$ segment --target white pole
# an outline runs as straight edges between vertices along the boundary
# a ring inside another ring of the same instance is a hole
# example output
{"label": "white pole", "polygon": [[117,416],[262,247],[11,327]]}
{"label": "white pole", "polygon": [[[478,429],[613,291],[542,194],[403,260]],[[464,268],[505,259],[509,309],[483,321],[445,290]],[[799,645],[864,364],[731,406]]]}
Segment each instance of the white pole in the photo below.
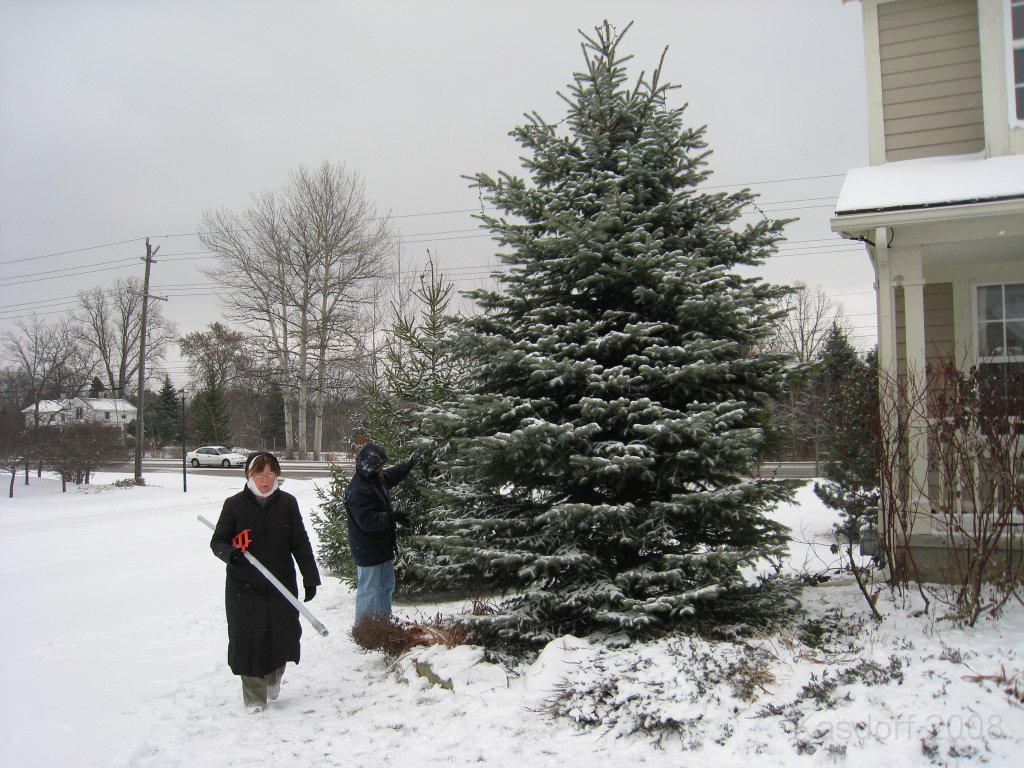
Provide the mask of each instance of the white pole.
{"label": "white pole", "polygon": [[[290,591],[287,587],[283,584],[252,555],[247,552],[243,552],[244,557],[266,577],[277,589],[310,623],[320,635],[325,637],[329,634],[327,629]],[[211,530],[215,530],[215,525],[200,514],[196,519],[208,526]]]}

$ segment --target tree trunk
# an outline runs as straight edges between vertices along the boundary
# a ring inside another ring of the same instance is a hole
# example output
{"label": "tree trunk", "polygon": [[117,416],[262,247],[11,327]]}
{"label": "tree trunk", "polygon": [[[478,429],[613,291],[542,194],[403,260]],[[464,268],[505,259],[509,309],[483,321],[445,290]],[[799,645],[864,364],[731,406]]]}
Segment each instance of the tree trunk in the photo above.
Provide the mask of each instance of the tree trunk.
{"label": "tree trunk", "polygon": [[313,460],[319,461],[321,457],[323,433],[323,421],[326,379],[326,361],[327,353],[326,338],[321,334],[317,364],[317,374],[314,413],[315,418],[314,431]]}
{"label": "tree trunk", "polygon": [[303,316],[301,333],[299,339],[300,348],[299,352],[297,400],[298,416],[298,453],[297,458],[301,459],[305,458],[309,447],[308,442],[308,419],[307,412],[309,379],[308,374],[308,358],[307,343],[309,339],[308,319]]}
{"label": "tree trunk", "polygon": [[293,431],[294,433],[292,414],[292,398],[285,392],[282,398],[284,415],[285,440],[283,448],[286,455],[292,450],[293,440]]}

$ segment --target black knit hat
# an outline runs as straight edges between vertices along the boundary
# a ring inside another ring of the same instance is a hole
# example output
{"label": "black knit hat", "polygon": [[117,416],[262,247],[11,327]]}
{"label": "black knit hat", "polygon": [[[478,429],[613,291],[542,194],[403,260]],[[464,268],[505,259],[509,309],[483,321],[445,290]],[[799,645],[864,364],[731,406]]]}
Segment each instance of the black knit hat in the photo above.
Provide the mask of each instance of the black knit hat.
{"label": "black knit hat", "polygon": [[270,469],[279,476],[281,472],[280,464],[276,456],[270,452],[264,451],[259,451],[248,454],[245,464],[245,474],[248,475],[250,466],[257,457],[266,457],[266,463],[270,465]]}

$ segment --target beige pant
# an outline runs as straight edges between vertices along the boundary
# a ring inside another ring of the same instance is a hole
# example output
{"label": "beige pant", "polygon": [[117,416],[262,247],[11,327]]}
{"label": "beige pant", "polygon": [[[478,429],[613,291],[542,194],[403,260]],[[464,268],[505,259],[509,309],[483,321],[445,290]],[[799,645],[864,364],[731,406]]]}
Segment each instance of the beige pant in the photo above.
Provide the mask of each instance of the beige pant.
{"label": "beige pant", "polygon": [[266,706],[268,698],[268,692],[272,689],[276,691],[279,687],[285,670],[284,665],[266,676],[260,677],[241,675],[243,702],[246,707],[258,705]]}

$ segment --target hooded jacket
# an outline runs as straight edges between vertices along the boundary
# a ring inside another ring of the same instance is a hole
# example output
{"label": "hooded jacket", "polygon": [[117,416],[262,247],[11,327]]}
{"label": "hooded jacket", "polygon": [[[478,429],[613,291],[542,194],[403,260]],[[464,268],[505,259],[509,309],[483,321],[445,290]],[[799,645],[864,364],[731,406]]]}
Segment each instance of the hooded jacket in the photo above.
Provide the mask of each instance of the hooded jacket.
{"label": "hooded jacket", "polygon": [[357,455],[355,472],[349,484],[345,499],[348,523],[348,534],[351,553],[356,565],[364,567],[378,565],[394,558],[396,553],[396,522],[405,522],[408,517],[394,513],[388,490],[403,480],[412,469],[414,462],[408,461],[385,468],[387,457],[383,449],[374,444],[366,444]]}

